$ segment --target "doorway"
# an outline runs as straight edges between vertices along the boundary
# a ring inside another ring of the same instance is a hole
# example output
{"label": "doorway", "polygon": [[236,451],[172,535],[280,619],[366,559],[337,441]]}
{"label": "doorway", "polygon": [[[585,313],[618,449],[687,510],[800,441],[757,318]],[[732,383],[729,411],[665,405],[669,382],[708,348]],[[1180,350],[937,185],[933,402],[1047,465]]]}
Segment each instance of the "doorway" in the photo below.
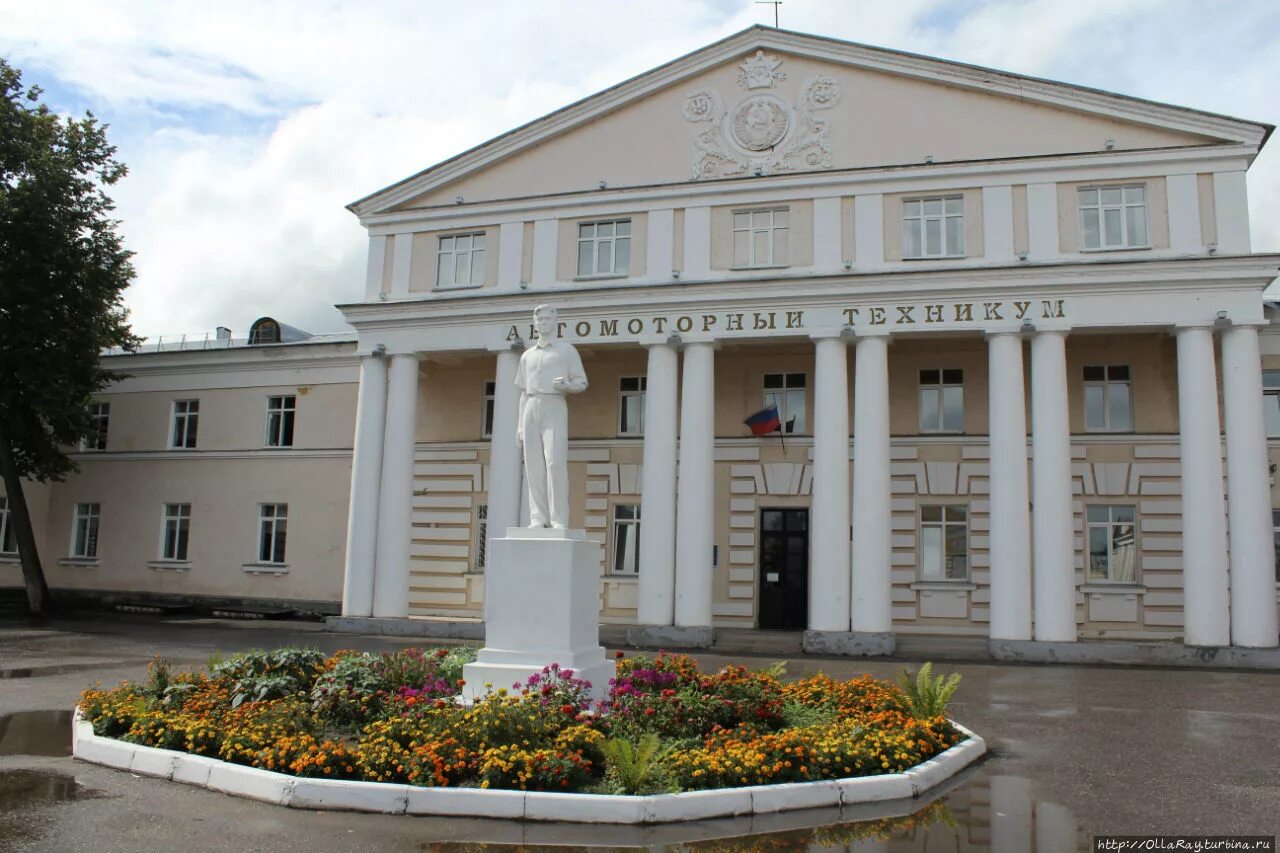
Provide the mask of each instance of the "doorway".
{"label": "doorway", "polygon": [[803,630],[807,625],[808,587],[808,508],[764,508],[760,510],[759,589],[758,628],[776,630]]}

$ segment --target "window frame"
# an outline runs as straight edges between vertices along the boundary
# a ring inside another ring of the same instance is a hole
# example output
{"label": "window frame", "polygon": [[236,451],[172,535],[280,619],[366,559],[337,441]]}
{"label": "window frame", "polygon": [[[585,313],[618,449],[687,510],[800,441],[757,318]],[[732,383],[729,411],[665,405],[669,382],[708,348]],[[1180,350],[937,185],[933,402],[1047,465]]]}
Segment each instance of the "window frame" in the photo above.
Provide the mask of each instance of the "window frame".
{"label": "window frame", "polygon": [[492,437],[496,404],[496,380],[486,380],[484,384],[484,392],[482,410],[481,438],[487,439]]}
{"label": "window frame", "polygon": [[[171,425],[169,437],[169,450],[183,450],[196,449],[198,445],[198,431],[200,410],[198,398],[173,399],[171,406]],[[179,435],[178,425],[181,420],[182,426],[182,443],[178,443]],[[184,411],[179,411],[180,406],[186,407]]]}
{"label": "window frame", "polygon": [[[190,502],[179,502],[177,503],[164,503],[162,510],[162,525],[160,549],[160,560],[168,562],[189,562],[189,545],[192,511]],[[171,526],[175,529],[174,539],[170,539]],[[170,549],[171,540],[174,547]]]}
{"label": "window frame", "polygon": [[[1094,363],[1081,365],[1081,382],[1082,424],[1085,432],[1092,433],[1128,434],[1134,432],[1133,370],[1130,364],[1103,364]],[[1111,425],[1111,408],[1109,402],[1111,387],[1126,387],[1128,425],[1124,428]],[[1105,422],[1105,426],[1091,426],[1089,418],[1089,390],[1092,387],[1102,388],[1103,413]],[[1092,368],[1101,368],[1103,372],[1103,379],[1087,379],[1086,374]],[[1126,379],[1111,378],[1111,370],[1122,368],[1126,371]]]}
{"label": "window frame", "polygon": [[[917,419],[918,429],[921,434],[933,434],[960,435],[965,434],[967,422],[965,407],[965,384],[963,368],[922,368],[918,370]],[[954,428],[947,427],[946,416],[947,388],[959,389],[960,401],[960,425]],[[925,426],[925,392],[937,394],[937,426]],[[936,382],[927,382],[924,374],[935,371],[938,375]],[[960,373],[959,382],[947,382],[948,373]]]}
{"label": "window frame", "polygon": [[[917,550],[916,581],[920,583],[972,584],[972,559],[973,553],[971,524],[973,513],[968,503],[919,503],[917,507]],[[947,527],[964,526],[964,575],[959,577],[948,577],[948,559],[956,555],[948,555],[947,548],[949,540]],[[940,528],[941,537],[941,558],[940,575],[936,577],[927,576],[925,562],[925,530],[934,527]],[[937,509],[941,511],[939,520],[925,519],[926,510]],[[963,522],[948,519],[948,512],[962,511],[964,515]]]}
{"label": "window frame", "polygon": [[[267,411],[265,447],[286,449],[294,447],[297,415],[297,394],[267,395]],[[288,443],[283,441],[287,423]],[[275,401],[281,401],[279,407],[275,406]],[[278,420],[272,422],[278,415]]]}
{"label": "window frame", "polygon": [[[808,373],[804,371],[789,371],[780,373],[770,372],[762,374],[763,403],[765,408],[775,404],[778,409],[782,435],[809,435],[808,424]],[[789,401],[790,392],[801,392],[799,396],[803,403],[801,411],[794,417],[790,417],[792,410]],[[770,377],[781,377],[781,387],[769,387]],[[800,429],[788,428],[789,421],[796,421]],[[802,383],[797,386],[791,384],[796,377],[800,377]]]}
{"label": "window frame", "polygon": [[[635,437],[644,435],[645,415],[645,409],[647,401],[647,376],[623,376],[619,378],[617,433],[620,436],[628,436]],[[639,398],[638,418],[638,428],[628,429],[624,419],[627,409],[626,400],[634,398]],[[623,386],[630,381],[635,381],[635,388],[627,388]]]}
{"label": "window frame", "polygon": [[[94,560],[98,559],[98,549],[100,534],[101,502],[78,502],[74,505],[69,556],[73,559]],[[81,539],[81,522],[85,525],[83,543]]]}
{"label": "window frame", "polygon": [[94,401],[89,404],[89,414],[90,428],[88,432],[80,441],[78,449],[82,452],[103,452],[108,449],[110,414],[110,402],[104,401]]}
{"label": "window frame", "polygon": [[[638,577],[640,568],[640,528],[642,523],[640,502],[620,501],[611,505],[609,521],[610,543],[610,573],[623,577]],[[620,526],[635,528],[631,534],[634,545],[634,570],[618,569],[618,549],[622,539],[619,533]],[[623,508],[633,509],[633,515],[629,518],[619,518],[619,511]]]}
{"label": "window frame", "polygon": [[[278,566],[287,566],[287,539],[288,503],[259,503],[258,531],[255,563],[259,565]],[[270,540],[269,556],[264,557],[264,552],[269,550],[265,547]],[[279,559],[276,559],[278,547]],[[268,539],[268,529],[271,533]]]}
{"label": "window frame", "polygon": [[[582,221],[577,223],[576,249],[575,258],[576,280],[625,277],[630,275],[630,264],[633,245],[633,220],[629,217]],[[600,249],[603,244],[608,244],[610,261],[608,270],[600,270]],[[622,269],[618,268],[618,250],[620,242],[626,242],[626,262]],[[583,247],[590,244],[590,271],[583,271]],[[608,235],[599,234],[601,226],[610,226],[613,233]],[[625,226],[627,233],[623,235],[618,234],[618,226]],[[593,229],[590,235],[583,235],[586,228]]]}
{"label": "window frame", "polygon": [[[0,557],[5,558],[18,556],[16,532],[13,522],[13,512],[9,504],[8,495],[0,495]],[[6,543],[10,543],[13,548],[6,548]]]}
{"label": "window frame", "polygon": [[[1263,369],[1262,374],[1264,421],[1264,427],[1267,439],[1280,438],[1280,370],[1272,369]],[[1270,412],[1274,405],[1276,430],[1273,432],[1272,416]]]}
{"label": "window frame", "polygon": [[[730,214],[731,235],[730,246],[730,269],[760,269],[783,268],[791,266],[790,205],[733,209]],[[756,258],[756,234],[767,234],[768,260],[762,261]],[[737,245],[739,233],[746,234],[746,262],[741,264],[738,260]],[[756,215],[769,215],[769,224],[765,227],[758,227],[755,222]],[[777,257],[779,246],[778,232],[783,232],[782,250],[785,256],[780,262]],[[786,216],[784,224],[777,226],[777,216],[780,212]],[[740,225],[738,217],[744,215],[748,217],[746,225]]]}
{"label": "window frame", "polygon": [[[1128,587],[1141,585],[1140,577],[1141,569],[1141,550],[1140,519],[1137,503],[1095,503],[1084,504],[1083,511],[1083,530],[1084,583],[1088,585],[1108,585]],[[1131,579],[1115,579],[1114,574],[1114,557],[1115,553],[1113,528],[1120,527],[1126,524],[1132,528],[1133,546],[1132,571],[1133,575]],[[1093,574],[1091,541],[1093,529],[1105,529],[1107,533],[1107,577],[1097,577]],[[1132,512],[1133,520],[1128,523],[1114,520],[1114,509],[1127,509]],[[1106,509],[1109,519],[1104,522],[1096,522],[1089,519],[1090,509]]]}
{"label": "window frame", "polygon": [[1272,508],[1273,535],[1276,551],[1275,570],[1276,585],[1280,588],[1280,510]]}
{"label": "window frame", "polygon": [[475,504],[474,525],[474,538],[471,562],[473,572],[482,573],[486,571],[487,565],[487,530],[488,520],[487,515],[488,503]]}
{"label": "window frame", "polygon": [[[902,199],[902,210],[900,255],[903,260],[922,260],[961,259],[966,257],[964,203],[964,194],[950,194],[934,196],[913,196]],[[939,253],[928,252],[928,224],[937,221],[939,233],[938,241]],[[950,245],[948,224],[950,219],[958,222],[958,248]],[[909,229],[914,230],[919,250],[918,255],[907,252],[911,242],[908,238]],[[926,213],[926,206],[932,203],[939,203],[942,209],[936,214]],[[952,212],[948,209],[950,202],[958,202],[959,212]],[[910,213],[910,207],[919,204],[919,213]]]}
{"label": "window frame", "polygon": [[[1143,183],[1115,183],[1093,184],[1077,187],[1077,221],[1079,232],[1079,247],[1081,252],[1101,252],[1151,249],[1151,239],[1149,210],[1147,204],[1149,195],[1147,184]],[[1129,238],[1129,218],[1126,213],[1132,208],[1142,209],[1143,227],[1146,239],[1143,243],[1130,243]],[[1121,243],[1112,245],[1106,242],[1105,214],[1107,210],[1118,210],[1121,231]],[[1096,210],[1098,219],[1098,246],[1087,246],[1088,229],[1086,223],[1086,211]],[[1121,200],[1119,204],[1107,204],[1102,201],[1102,193],[1106,190],[1121,190]],[[1142,203],[1129,203],[1126,196],[1130,190],[1142,191]],[[1089,192],[1097,193],[1096,203],[1085,203],[1084,194]]]}
{"label": "window frame", "polygon": [[[485,280],[488,246],[487,230],[477,230],[440,234],[437,238],[437,253],[435,261],[435,289],[448,290],[476,288],[484,286]],[[457,282],[457,271],[458,257],[466,254],[470,273],[468,282]],[[442,259],[449,256],[450,281],[446,284],[442,279]],[[457,248],[458,240],[466,239],[470,241],[466,249]],[[476,246],[476,239],[480,240],[480,246]]]}

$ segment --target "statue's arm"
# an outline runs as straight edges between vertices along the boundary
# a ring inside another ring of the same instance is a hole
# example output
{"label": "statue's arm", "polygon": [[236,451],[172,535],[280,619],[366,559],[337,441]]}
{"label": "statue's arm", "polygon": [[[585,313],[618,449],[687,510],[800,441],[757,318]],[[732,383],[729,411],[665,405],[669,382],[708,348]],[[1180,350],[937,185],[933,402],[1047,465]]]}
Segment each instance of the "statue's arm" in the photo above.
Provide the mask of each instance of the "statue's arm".
{"label": "statue's arm", "polygon": [[586,390],[588,386],[588,382],[580,356],[575,348],[570,347],[571,358],[569,375],[566,379],[565,390],[570,393],[580,393]]}
{"label": "statue's arm", "polygon": [[518,443],[523,443],[523,414],[525,410],[527,395],[525,391],[521,389],[519,398],[516,437]]}

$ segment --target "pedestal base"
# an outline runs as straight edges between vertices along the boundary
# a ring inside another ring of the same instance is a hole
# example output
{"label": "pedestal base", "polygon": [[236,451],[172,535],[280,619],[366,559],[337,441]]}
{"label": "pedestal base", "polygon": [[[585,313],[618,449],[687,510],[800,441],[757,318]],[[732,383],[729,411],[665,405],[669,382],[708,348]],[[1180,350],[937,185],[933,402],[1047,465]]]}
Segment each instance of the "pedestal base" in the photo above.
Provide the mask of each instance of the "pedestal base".
{"label": "pedestal base", "polygon": [[464,666],[463,700],[471,702],[491,691],[523,684],[529,676],[554,663],[592,684],[592,698],[598,701],[606,695],[616,669],[599,642],[600,544],[586,539],[582,530],[508,528],[506,537],[489,541],[486,571],[487,616],[484,647],[478,652],[476,661]]}

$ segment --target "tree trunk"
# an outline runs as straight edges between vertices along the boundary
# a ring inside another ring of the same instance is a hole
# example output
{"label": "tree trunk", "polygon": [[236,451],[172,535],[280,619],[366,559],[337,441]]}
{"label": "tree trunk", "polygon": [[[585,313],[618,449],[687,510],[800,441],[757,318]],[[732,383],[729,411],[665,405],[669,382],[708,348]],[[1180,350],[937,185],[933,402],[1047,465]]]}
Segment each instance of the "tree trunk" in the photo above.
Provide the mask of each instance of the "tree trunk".
{"label": "tree trunk", "polygon": [[0,476],[3,480],[9,508],[9,523],[13,525],[31,614],[37,616],[46,616],[53,604],[41,565],[21,478],[18,474],[9,440],[0,425]]}

